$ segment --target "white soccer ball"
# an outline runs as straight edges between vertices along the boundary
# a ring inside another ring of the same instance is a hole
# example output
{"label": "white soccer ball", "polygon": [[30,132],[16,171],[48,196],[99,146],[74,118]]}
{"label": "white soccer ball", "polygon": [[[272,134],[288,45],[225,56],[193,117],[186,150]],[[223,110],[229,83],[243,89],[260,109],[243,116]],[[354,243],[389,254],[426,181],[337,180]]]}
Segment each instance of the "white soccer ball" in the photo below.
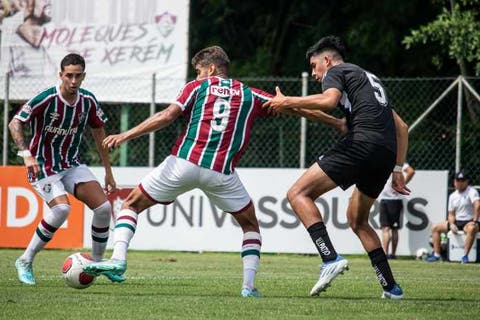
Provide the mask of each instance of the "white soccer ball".
{"label": "white soccer ball", "polygon": [[88,253],[83,253],[77,252],[67,257],[63,263],[62,268],[63,277],[65,281],[68,286],[77,289],[83,289],[88,287],[94,283],[95,277],[87,274],[83,271],[83,267],[88,264],[94,261]]}
{"label": "white soccer ball", "polygon": [[416,258],[420,260],[422,260],[428,256],[428,250],[425,248],[419,248],[416,253]]}

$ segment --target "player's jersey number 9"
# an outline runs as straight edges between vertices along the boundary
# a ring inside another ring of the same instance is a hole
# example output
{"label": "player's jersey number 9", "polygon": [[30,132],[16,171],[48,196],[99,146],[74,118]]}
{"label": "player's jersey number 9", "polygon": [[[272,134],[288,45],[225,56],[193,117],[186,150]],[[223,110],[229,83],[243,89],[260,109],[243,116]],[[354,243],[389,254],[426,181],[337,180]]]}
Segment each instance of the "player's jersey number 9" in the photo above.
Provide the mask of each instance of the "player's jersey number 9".
{"label": "player's jersey number 9", "polygon": [[228,122],[231,107],[229,101],[226,100],[221,98],[217,98],[214,104],[213,109],[213,118],[211,121],[211,125],[212,129],[219,132],[223,132],[226,129]]}

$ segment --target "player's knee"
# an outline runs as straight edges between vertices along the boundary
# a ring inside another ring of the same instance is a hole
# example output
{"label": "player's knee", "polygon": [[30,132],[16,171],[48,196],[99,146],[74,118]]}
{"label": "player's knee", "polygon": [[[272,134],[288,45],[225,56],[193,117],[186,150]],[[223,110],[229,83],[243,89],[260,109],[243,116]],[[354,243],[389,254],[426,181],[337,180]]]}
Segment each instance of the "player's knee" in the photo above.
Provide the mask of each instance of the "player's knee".
{"label": "player's knee", "polygon": [[58,204],[51,208],[52,213],[53,213],[58,217],[64,221],[66,220],[70,212],[70,205],[65,203],[60,203],[62,204]]}
{"label": "player's knee", "polygon": [[287,191],[287,198],[290,204],[293,206],[295,202],[298,198],[300,195],[298,189],[294,186]]}
{"label": "player's knee", "polygon": [[112,210],[111,205],[109,201],[107,201],[105,202],[93,210],[94,214],[99,217],[103,217],[106,218],[111,216],[112,212]]}

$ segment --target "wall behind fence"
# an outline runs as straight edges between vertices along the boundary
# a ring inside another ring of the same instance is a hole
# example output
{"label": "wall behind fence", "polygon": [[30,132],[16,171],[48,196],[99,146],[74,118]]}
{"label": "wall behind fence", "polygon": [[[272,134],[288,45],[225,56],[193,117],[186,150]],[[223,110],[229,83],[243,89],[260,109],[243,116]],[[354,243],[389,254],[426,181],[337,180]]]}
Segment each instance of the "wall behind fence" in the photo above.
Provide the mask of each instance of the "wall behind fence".
{"label": "wall behind fence", "polygon": [[[452,175],[455,168],[455,142],[457,99],[457,89],[453,89],[410,134],[408,161],[418,169],[429,170],[449,170]],[[243,167],[263,167],[299,168],[300,155],[300,119],[295,117],[281,116],[258,119],[251,133],[250,144],[238,166]],[[427,78],[405,79],[388,78],[383,80],[395,109],[408,124],[412,124],[453,82],[456,78]],[[480,184],[480,159],[477,155],[480,145],[479,134],[480,130],[479,111],[479,103],[470,95],[464,95],[462,126],[462,154],[461,165],[470,171],[473,184]],[[106,128],[107,134],[117,133],[138,124],[150,115],[150,103],[102,103],[102,95],[97,97],[109,119]],[[334,130],[322,124],[307,121],[305,166],[309,166],[318,156],[330,148],[341,136]],[[148,136],[143,136],[112,152],[111,156],[114,166],[148,166],[149,140]],[[286,95],[301,95],[302,89],[301,78],[241,78],[246,84],[271,92],[278,85]],[[178,120],[169,127],[155,134],[154,163],[159,163],[170,151],[172,145],[184,126],[184,120]],[[87,133],[82,146],[82,159],[91,165],[99,165],[100,161],[92,137]],[[95,92],[95,87],[90,87],[89,83],[106,87],[113,93],[117,90],[115,85],[105,80],[101,82],[97,79],[85,82],[85,88]],[[21,164],[21,159],[16,157],[13,142],[9,138],[8,164]],[[320,85],[313,81],[308,81],[308,93],[316,93],[321,91]],[[8,119],[9,121],[16,110],[24,101],[14,101],[10,105]],[[468,78],[467,80],[475,90],[480,91],[480,78]],[[167,105],[157,104],[156,111],[162,110]],[[342,116],[340,110],[335,110],[333,115]],[[33,80],[31,91],[37,91],[42,88],[33,88]],[[0,130],[0,142],[3,138],[3,134]],[[2,108],[0,117],[4,117]],[[157,82],[156,91],[160,90]]]}

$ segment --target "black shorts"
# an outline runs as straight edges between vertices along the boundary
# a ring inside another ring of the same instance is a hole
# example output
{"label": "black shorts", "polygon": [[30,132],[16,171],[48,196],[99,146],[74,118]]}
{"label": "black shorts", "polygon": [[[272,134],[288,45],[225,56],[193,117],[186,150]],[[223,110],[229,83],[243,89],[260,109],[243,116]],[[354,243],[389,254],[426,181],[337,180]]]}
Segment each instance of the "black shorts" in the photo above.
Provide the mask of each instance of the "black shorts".
{"label": "black shorts", "polygon": [[[472,221],[471,220],[465,221],[457,221],[456,219],[455,224],[459,231],[463,231],[464,228],[466,224],[467,224]],[[477,226],[479,226],[480,228],[480,222],[478,221],[476,221]],[[448,223],[447,229],[450,230],[450,223]]]}
{"label": "black shorts", "polygon": [[317,162],[323,171],[339,186],[344,190],[355,184],[358,189],[367,196],[376,199],[382,190],[394,167],[396,159],[396,154],[385,147],[380,145],[359,141],[354,141],[347,139],[342,139],[333,148],[323,155],[318,158]]}
{"label": "black shorts", "polygon": [[392,229],[400,229],[401,227],[400,223],[400,219],[403,208],[403,201],[400,199],[382,199],[380,202],[380,225],[383,227],[389,227]]}

